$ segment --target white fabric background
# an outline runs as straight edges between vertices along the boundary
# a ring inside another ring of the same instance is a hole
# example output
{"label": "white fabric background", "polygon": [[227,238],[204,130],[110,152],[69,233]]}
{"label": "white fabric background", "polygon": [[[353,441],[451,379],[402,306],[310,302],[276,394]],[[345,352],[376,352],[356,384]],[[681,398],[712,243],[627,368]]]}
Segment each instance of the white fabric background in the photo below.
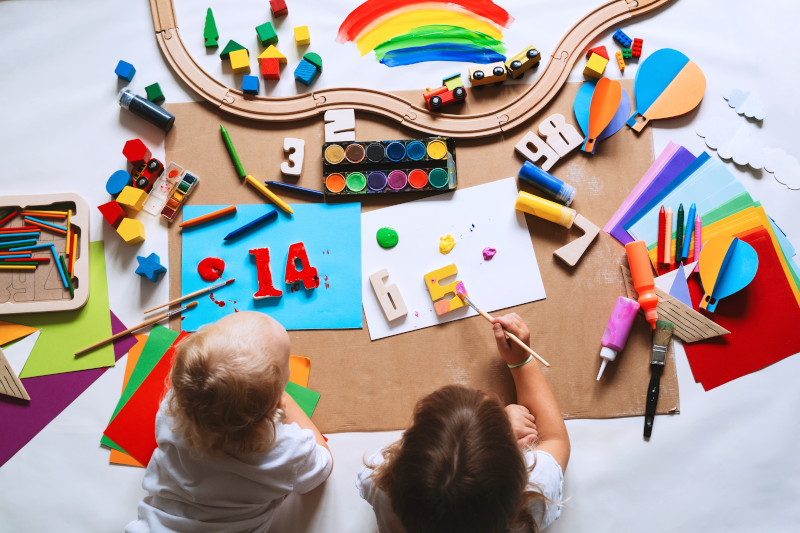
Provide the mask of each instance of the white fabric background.
{"label": "white fabric background", "polygon": [[[642,418],[567,422],[574,449],[565,480],[566,509],[549,531],[792,531],[800,521],[800,462],[797,451],[800,357],[794,357],[708,393],[694,383],[683,351],[677,350],[677,363],[681,393],[681,415],[657,418],[652,442],[642,442]],[[123,165],[121,146],[129,138],[141,136],[157,156],[163,156],[162,132],[119,109],[114,98],[121,86],[112,72],[119,58],[133,63],[138,71],[131,86],[141,94],[145,85],[158,80],[169,102],[190,101],[196,97],[170,72],[157,47],[147,2],[111,0],[5,0],[0,2],[0,148],[2,163],[0,195],[76,191],[93,206],[106,202],[105,180]],[[685,118],[653,123],[656,153],[672,140],[698,153],[706,147],[692,128],[699,119],[734,115],[720,95],[731,86],[755,91],[767,104],[768,115],[757,134],[766,145],[781,147],[798,157],[796,144],[799,35],[796,3],[785,0],[767,2],[678,0],[667,8],[623,27],[628,35],[643,37],[645,54],[666,46],[683,51],[704,70],[708,81],[706,97],[698,111]],[[0,470],[0,531],[120,531],[135,515],[143,470],[109,465],[98,441],[120,391],[125,360],[93,385]],[[353,46],[332,43],[338,25],[358,0],[319,2],[289,0],[290,18],[281,24],[282,50],[293,60],[292,25],[309,24],[313,51],[321,52],[326,68],[314,87],[356,85],[381,89],[424,89],[459,68],[451,63],[388,69],[369,57],[359,58]],[[330,435],[335,461],[334,473],[324,487],[302,498],[290,497],[280,508],[273,530],[281,532],[364,532],[376,529],[370,507],[359,499],[353,482],[365,455],[396,439],[400,432]],[[92,238],[106,240],[111,307],[128,325],[140,321],[142,309],[167,299],[167,282],[153,284],[134,275],[135,256],[157,251],[166,260],[166,232],[156,220],[147,226],[147,240],[139,248],[122,245],[97,212],[92,213]],[[254,27],[269,18],[266,0],[193,2],[177,0],[177,20],[183,38],[211,72],[219,72],[217,56],[203,57],[202,30],[206,7],[213,6],[223,45],[231,37],[254,50]],[[547,56],[563,34],[599,0],[546,1],[500,0],[517,20],[505,36],[510,53],[533,43]],[[800,218],[796,213],[800,191],[788,191],[768,174],[730,167],[800,248]],[[274,94],[292,94],[296,89],[288,67]],[[578,61],[570,80],[580,81],[584,61]],[[611,30],[599,40],[615,52]],[[612,62],[607,71],[612,78],[619,74]],[[635,75],[635,65],[630,65],[624,77]],[[233,84],[233,74],[220,77]]]}

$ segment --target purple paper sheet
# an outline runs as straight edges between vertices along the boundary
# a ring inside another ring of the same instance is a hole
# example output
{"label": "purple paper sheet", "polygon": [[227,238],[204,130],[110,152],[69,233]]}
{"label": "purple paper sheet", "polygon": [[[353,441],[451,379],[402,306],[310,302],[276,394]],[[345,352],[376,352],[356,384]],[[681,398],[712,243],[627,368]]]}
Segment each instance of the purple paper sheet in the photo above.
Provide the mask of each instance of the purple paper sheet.
{"label": "purple paper sheet", "polygon": [[[4,464],[55,418],[105,372],[107,367],[27,378],[21,380],[31,399],[27,401],[0,395],[0,418],[3,422],[4,429],[0,444],[0,467]],[[113,344],[116,362],[137,342],[135,336],[124,337]],[[112,332],[116,333],[127,328],[111,311]]]}
{"label": "purple paper sheet", "polygon": [[608,233],[624,245],[634,240],[632,238],[625,229],[624,226],[632,217],[661,191],[680,175],[682,171],[696,159],[694,155],[683,147],[679,147],[675,153],[661,170],[646,187],[639,196]]}

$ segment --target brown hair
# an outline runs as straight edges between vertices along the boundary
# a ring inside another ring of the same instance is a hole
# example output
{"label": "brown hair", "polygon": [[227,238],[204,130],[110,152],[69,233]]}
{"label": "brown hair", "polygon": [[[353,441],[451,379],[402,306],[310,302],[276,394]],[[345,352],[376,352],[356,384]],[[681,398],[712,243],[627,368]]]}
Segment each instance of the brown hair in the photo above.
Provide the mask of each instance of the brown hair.
{"label": "brown hair", "polygon": [[393,510],[409,533],[479,532],[483,533],[504,532],[514,529],[539,530],[527,510],[529,501],[545,497],[537,491],[528,490],[528,469],[502,405],[496,397],[477,390],[457,385],[448,385],[430,394],[416,404],[411,427],[405,431],[401,439],[384,451],[384,462],[374,467],[373,479],[377,487],[386,492],[392,503]]}
{"label": "brown hair", "polygon": [[283,414],[279,406],[288,375],[284,369],[288,362],[288,335],[278,323],[261,313],[238,313],[225,317],[216,323],[203,327],[177,347],[175,358],[170,377],[171,389],[167,412],[174,420],[174,429],[181,432],[185,445],[204,454],[229,453],[242,454],[268,451],[274,442],[275,424]]}

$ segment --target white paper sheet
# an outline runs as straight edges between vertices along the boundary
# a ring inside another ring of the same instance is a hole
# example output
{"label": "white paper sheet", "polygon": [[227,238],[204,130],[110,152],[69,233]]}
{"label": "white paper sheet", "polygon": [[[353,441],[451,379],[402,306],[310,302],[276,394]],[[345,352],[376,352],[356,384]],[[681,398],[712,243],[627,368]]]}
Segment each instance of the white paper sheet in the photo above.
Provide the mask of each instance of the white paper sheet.
{"label": "white paper sheet", "polygon": [[[371,340],[377,339],[476,315],[475,311],[466,306],[437,317],[423,275],[452,263],[458,267],[457,279],[463,281],[472,301],[483,310],[490,312],[545,298],[545,292],[524,214],[515,210],[514,205],[518,192],[515,178],[508,178],[484,185],[463,189],[362,214],[362,253],[363,305]],[[369,275],[384,268],[389,270],[385,285],[397,284],[408,309],[408,315],[388,323],[369,281]],[[399,243],[392,249],[381,249],[376,240],[376,231],[385,226],[393,228],[399,233]],[[448,255],[439,252],[440,236],[451,234],[457,243]],[[498,251],[491,260],[484,260],[482,250],[488,246]]]}

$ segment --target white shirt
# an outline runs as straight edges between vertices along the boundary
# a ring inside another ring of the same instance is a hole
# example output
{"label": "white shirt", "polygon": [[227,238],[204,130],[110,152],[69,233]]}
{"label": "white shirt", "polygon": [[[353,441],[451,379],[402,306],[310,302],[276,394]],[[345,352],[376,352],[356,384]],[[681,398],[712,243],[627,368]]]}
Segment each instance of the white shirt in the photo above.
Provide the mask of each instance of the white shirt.
{"label": "white shirt", "polygon": [[[380,533],[405,533],[405,529],[397,516],[393,511],[391,501],[386,493],[376,487],[371,477],[372,469],[365,466],[357,476],[356,485],[362,498],[371,504],[375,513]],[[545,496],[554,502],[562,502],[563,474],[561,467],[548,452],[528,450],[524,454],[527,466],[530,467],[536,460],[536,465],[529,475],[529,482],[536,485]],[[543,509],[542,502],[535,500],[528,506],[541,531],[561,516],[561,506],[554,503],[546,502]],[[383,460],[381,452],[377,452],[365,462],[368,464],[379,465]]]}
{"label": "white shirt", "polygon": [[142,487],[150,493],[138,505],[138,519],[126,527],[127,533],[162,532],[173,531],[199,533],[224,531],[229,532],[249,531],[266,532],[269,528],[276,508],[290,492],[305,493],[320,485],[328,476],[332,468],[332,457],[326,449],[315,442],[314,433],[308,429],[302,429],[296,424],[276,424],[276,438],[273,448],[265,453],[236,457],[232,455],[216,456],[199,456],[184,445],[180,434],[173,432],[170,426],[172,419],[165,415],[165,399],[156,418],[156,438],[158,445],[148,465]]}

